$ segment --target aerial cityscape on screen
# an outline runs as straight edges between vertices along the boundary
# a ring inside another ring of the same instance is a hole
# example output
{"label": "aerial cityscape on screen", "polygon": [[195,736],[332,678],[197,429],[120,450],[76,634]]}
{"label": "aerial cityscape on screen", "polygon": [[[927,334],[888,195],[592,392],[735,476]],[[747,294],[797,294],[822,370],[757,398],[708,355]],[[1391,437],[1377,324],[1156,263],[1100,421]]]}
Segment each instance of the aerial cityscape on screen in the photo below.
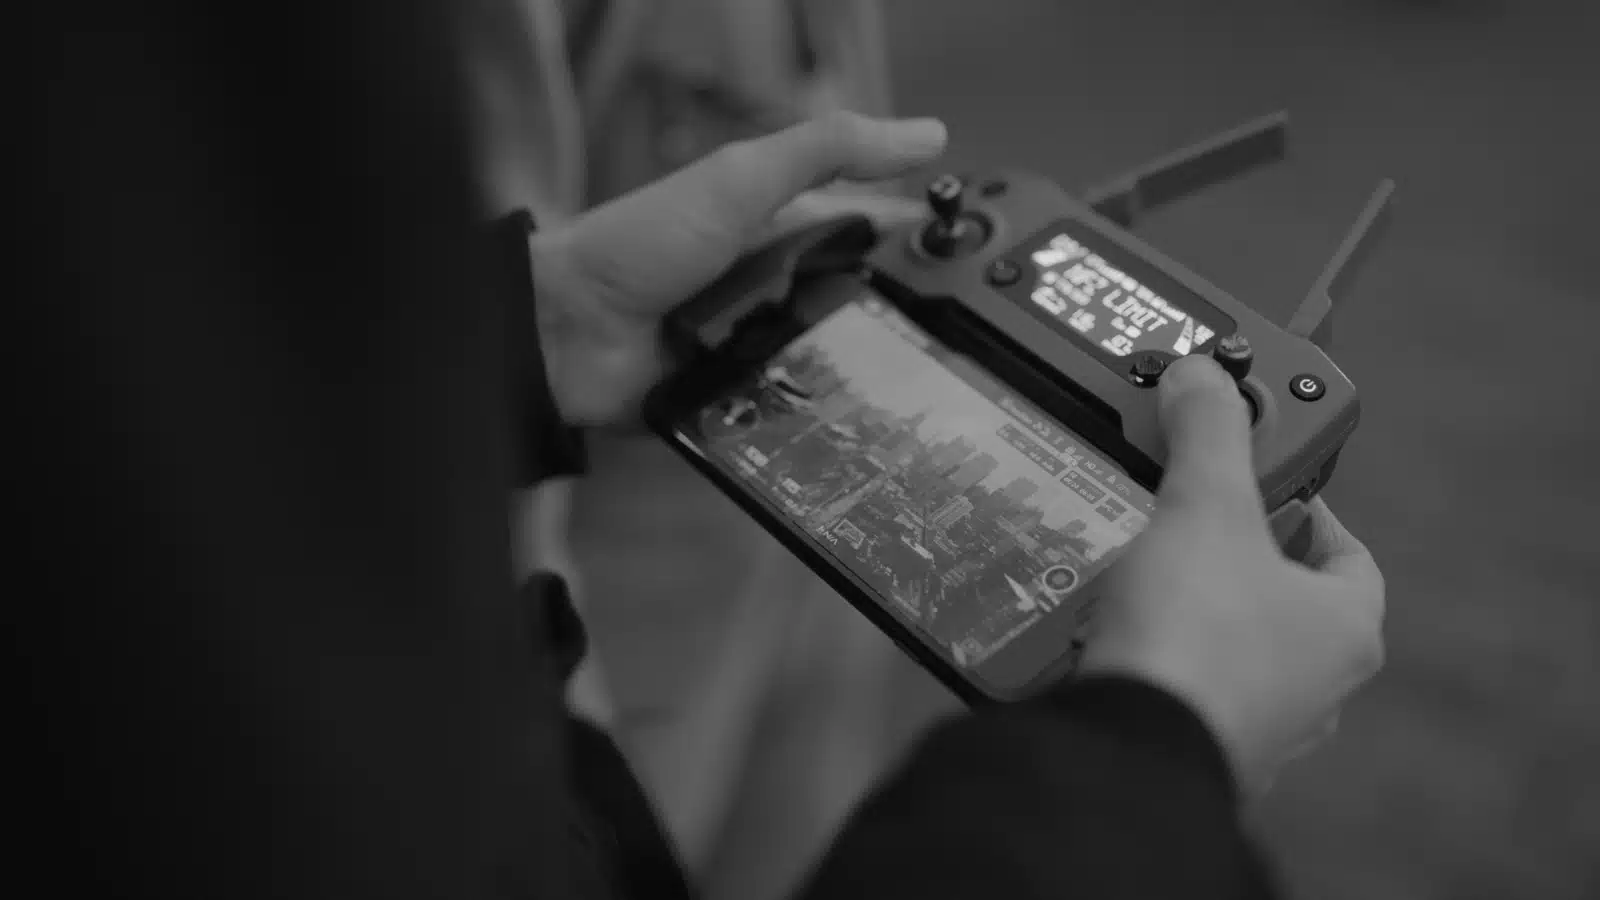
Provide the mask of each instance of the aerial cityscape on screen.
{"label": "aerial cityscape on screen", "polygon": [[704,449],[774,502],[893,609],[925,632],[960,666],[977,666],[1048,616],[1071,616],[1082,633],[1092,613],[1083,588],[1148,521],[1153,498],[1064,427],[1022,400],[970,361],[933,341],[882,300],[868,297],[842,307],[781,352],[741,391],[703,409],[696,424]]}

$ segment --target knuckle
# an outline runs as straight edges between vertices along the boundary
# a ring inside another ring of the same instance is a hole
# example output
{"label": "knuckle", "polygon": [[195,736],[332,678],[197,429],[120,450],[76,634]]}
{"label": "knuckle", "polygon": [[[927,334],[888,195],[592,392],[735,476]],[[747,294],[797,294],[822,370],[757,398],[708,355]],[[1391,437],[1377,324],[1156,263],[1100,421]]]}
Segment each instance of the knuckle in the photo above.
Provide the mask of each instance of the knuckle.
{"label": "knuckle", "polygon": [[831,110],[820,117],[815,125],[824,141],[834,146],[845,147],[859,143],[865,135],[865,120],[856,114],[845,110]]}
{"label": "knuckle", "polygon": [[1324,622],[1341,666],[1356,685],[1361,684],[1378,674],[1384,666],[1387,656],[1382,619],[1369,610],[1349,603],[1349,596],[1339,592],[1322,595],[1328,605],[1324,605]]}
{"label": "knuckle", "polygon": [[1371,568],[1369,591],[1370,605],[1373,611],[1374,618],[1380,622],[1384,619],[1386,612],[1386,580],[1380,569],[1374,563]]}
{"label": "knuckle", "polygon": [[1381,671],[1386,661],[1386,647],[1380,628],[1368,628],[1357,638],[1355,650],[1355,661],[1358,669],[1364,678],[1369,678]]}

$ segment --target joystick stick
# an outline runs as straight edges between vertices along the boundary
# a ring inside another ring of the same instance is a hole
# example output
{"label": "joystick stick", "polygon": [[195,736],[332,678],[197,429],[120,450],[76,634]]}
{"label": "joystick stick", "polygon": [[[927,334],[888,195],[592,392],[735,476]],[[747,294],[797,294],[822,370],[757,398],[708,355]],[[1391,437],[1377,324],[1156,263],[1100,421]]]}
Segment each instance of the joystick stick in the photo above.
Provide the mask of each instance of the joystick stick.
{"label": "joystick stick", "polygon": [[1160,356],[1152,354],[1140,357],[1134,364],[1133,373],[1138,382],[1141,386],[1150,387],[1156,385],[1167,366],[1167,360]]}
{"label": "joystick stick", "polygon": [[926,193],[929,206],[937,219],[937,224],[947,229],[953,229],[958,226],[964,209],[964,199],[965,183],[959,176],[947,174],[939,177],[928,186]]}
{"label": "joystick stick", "polygon": [[967,211],[965,201],[966,182],[961,177],[953,174],[945,174],[931,182],[926,191],[927,203],[935,218],[923,230],[920,237],[922,248],[931,255],[944,260],[974,252],[987,241],[989,229],[986,222],[980,217]]}
{"label": "joystick stick", "polygon": [[1248,339],[1242,334],[1235,333],[1224,337],[1217,341],[1213,349],[1212,358],[1238,383],[1240,395],[1247,407],[1251,426],[1258,424],[1261,418],[1261,405],[1256,395],[1244,385],[1244,380],[1248,377],[1255,357],[1253,349]]}
{"label": "joystick stick", "polygon": [[1216,344],[1213,353],[1214,360],[1237,381],[1241,381],[1248,376],[1254,359],[1254,352],[1247,338],[1239,333],[1221,338]]}

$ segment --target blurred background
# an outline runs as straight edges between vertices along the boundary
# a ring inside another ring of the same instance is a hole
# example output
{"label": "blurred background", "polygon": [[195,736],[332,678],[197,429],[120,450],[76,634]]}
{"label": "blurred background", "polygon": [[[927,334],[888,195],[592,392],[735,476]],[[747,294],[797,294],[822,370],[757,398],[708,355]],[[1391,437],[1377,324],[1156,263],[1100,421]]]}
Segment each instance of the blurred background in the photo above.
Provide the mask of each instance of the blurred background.
{"label": "blurred background", "polygon": [[[1059,0],[886,0],[896,111],[942,116],[954,134],[949,168],[1028,167],[1080,188],[1219,129],[1283,108],[1292,113],[1291,159],[1157,213],[1137,229],[1152,243],[1279,323],[1285,323],[1380,178],[1399,181],[1394,226],[1336,324],[1333,355],[1364,393],[1364,417],[1325,496],[1374,552],[1389,579],[1389,659],[1385,673],[1347,709],[1338,738],[1289,772],[1254,817],[1299,897],[1371,900],[1575,899],[1600,897],[1600,553],[1600,471],[1600,374],[1594,346],[1600,327],[1600,6],[1581,0],[1146,0],[1108,4]],[[751,873],[804,841],[774,823],[797,797],[778,767],[766,785],[745,785],[760,801],[733,819],[724,857],[748,861],[712,869],[710,894],[751,900],[776,894]],[[603,646],[640,664],[619,666],[619,681],[661,683],[663,669],[644,662],[652,637],[634,610],[598,622]],[[921,674],[905,705],[940,708],[939,690]],[[781,749],[784,731],[768,727],[759,739]],[[591,577],[597,593],[607,588],[603,560]]]}
{"label": "blurred background", "polygon": [[1284,324],[1379,178],[1399,180],[1394,226],[1336,325],[1333,355],[1364,394],[1364,416],[1326,498],[1373,550],[1389,579],[1389,662],[1381,678],[1346,711],[1337,740],[1290,772],[1261,812],[1261,828],[1305,898],[1600,898],[1600,470],[1600,374],[1595,346],[1600,319],[1600,4],[1554,0],[1146,0],[1108,4],[1043,0],[890,0],[889,33],[899,111],[942,115],[951,127],[960,163],[1029,167],[1079,187],[1220,128],[1281,107],[1291,113],[1291,160],[1158,213],[1138,228],[1144,237],[1275,321]]}

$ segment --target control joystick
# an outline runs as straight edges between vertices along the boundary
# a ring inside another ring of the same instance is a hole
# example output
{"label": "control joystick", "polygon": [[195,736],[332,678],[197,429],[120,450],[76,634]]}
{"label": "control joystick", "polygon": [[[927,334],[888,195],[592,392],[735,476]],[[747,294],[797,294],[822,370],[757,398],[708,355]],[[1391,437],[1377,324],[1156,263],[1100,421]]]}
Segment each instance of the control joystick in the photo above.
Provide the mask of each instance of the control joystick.
{"label": "control joystick", "polygon": [[1241,381],[1249,375],[1254,358],[1254,352],[1248,339],[1243,334],[1233,334],[1222,338],[1214,345],[1213,356],[1216,362],[1232,377],[1237,381]]}
{"label": "control joystick", "polygon": [[961,177],[953,174],[946,174],[934,180],[928,187],[926,193],[927,201],[934,218],[921,232],[920,241],[923,249],[932,256],[948,259],[973,253],[985,243],[989,236],[989,226],[982,217],[967,210],[965,203],[966,182]]}
{"label": "control joystick", "polygon": [[1259,423],[1262,415],[1260,402],[1252,391],[1246,388],[1243,382],[1249,376],[1255,357],[1254,350],[1249,340],[1242,334],[1236,333],[1221,338],[1215,343],[1212,354],[1213,359],[1239,384],[1239,393],[1246,405],[1252,426]]}
{"label": "control joystick", "polygon": [[946,228],[956,228],[964,210],[965,182],[961,177],[947,173],[933,181],[927,188],[927,199],[931,210],[937,218],[937,223]]}
{"label": "control joystick", "polygon": [[1151,387],[1156,385],[1167,366],[1167,360],[1160,355],[1150,354],[1139,357],[1134,364],[1132,371],[1138,384],[1143,387]]}

